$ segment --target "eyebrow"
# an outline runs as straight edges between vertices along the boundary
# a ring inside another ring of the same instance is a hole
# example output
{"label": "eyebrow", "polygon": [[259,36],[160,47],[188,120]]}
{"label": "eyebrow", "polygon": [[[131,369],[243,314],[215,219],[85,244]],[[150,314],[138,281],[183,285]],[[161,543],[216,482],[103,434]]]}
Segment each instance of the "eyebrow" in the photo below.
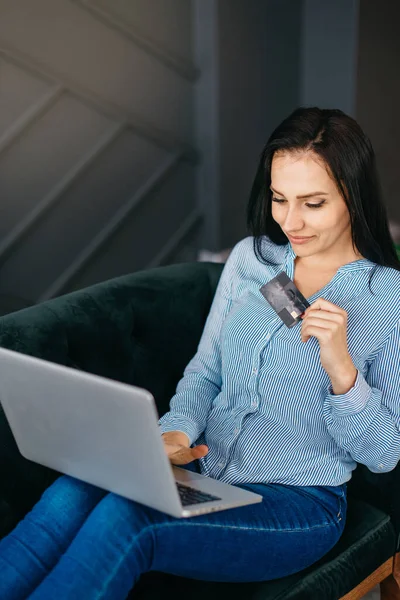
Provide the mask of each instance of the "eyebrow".
{"label": "eyebrow", "polygon": [[[329,195],[327,192],[317,191],[307,194],[301,195],[296,196],[297,199],[303,199],[310,198],[316,196],[325,195]],[[285,195],[278,191],[273,189],[271,185],[270,189],[275,193],[281,196],[283,196]]]}

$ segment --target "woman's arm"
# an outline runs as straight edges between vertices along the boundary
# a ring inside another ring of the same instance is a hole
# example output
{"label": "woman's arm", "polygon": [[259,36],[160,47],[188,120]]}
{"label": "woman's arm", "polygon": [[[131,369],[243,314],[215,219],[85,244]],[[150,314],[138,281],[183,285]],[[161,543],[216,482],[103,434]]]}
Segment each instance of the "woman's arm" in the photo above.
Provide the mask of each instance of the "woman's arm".
{"label": "woman's arm", "polygon": [[355,461],[364,464],[373,472],[385,472],[394,469],[400,458],[400,322],[398,322],[380,352],[371,364],[365,379],[359,371],[354,385],[346,394],[334,395],[331,388],[324,402],[324,415],[329,431],[339,446],[348,451]]}
{"label": "woman's arm", "polygon": [[170,402],[170,410],[159,421],[161,432],[174,431],[183,432],[189,439],[189,446],[193,443],[205,429],[207,417],[213,401],[220,391],[222,382],[221,365],[220,336],[222,325],[231,307],[231,288],[239,242],[232,251],[222,272],[205,326],[195,355],[185,369],[183,377],[179,382],[176,391]]}

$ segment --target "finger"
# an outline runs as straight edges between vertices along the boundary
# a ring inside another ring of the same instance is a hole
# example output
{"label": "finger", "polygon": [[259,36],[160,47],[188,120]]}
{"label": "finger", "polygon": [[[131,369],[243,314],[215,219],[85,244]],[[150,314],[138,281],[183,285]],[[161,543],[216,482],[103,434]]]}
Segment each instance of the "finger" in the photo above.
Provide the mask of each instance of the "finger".
{"label": "finger", "polygon": [[177,455],[181,455],[187,453],[194,453],[194,456],[198,457],[203,456],[208,453],[208,449],[207,445],[202,444],[194,447],[195,448],[190,448],[179,444],[175,444],[165,443],[164,446],[166,452],[168,456]]}
{"label": "finger", "polygon": [[205,445],[197,445],[199,446],[195,446],[192,450],[192,454],[196,459],[199,458],[204,457],[208,452],[208,447]]}
{"label": "finger", "polygon": [[176,465],[183,464],[187,464],[195,460],[204,456],[208,453],[208,447],[204,445],[200,445],[193,448],[182,448],[169,456],[171,463]]}
{"label": "finger", "polygon": [[310,307],[305,311],[303,319],[309,316],[324,317],[327,319],[336,320],[341,323],[347,323],[347,314],[344,310],[339,313],[311,307]]}
{"label": "finger", "polygon": [[330,322],[341,326],[346,324],[346,320],[342,315],[335,313],[330,313],[326,311],[313,311],[307,314],[303,319],[304,324],[313,322],[317,321],[321,322],[321,327],[323,322]]}
{"label": "finger", "polygon": [[330,322],[340,327],[347,328],[347,314],[329,312],[325,310],[316,310],[318,309],[307,312],[303,317],[301,322],[306,323],[310,321],[310,319],[317,319],[322,325],[322,322]]}
{"label": "finger", "polygon": [[325,310],[329,312],[341,314],[347,314],[345,310],[338,306],[322,298],[319,298],[313,302],[310,307],[307,308],[305,312],[306,314],[312,310]]}
{"label": "finger", "polygon": [[331,330],[327,328],[323,328],[318,326],[312,325],[314,326],[308,326],[305,332],[301,331],[301,338],[303,342],[307,342],[310,337],[316,337],[320,342],[324,342],[328,340],[331,336]]}
{"label": "finger", "polygon": [[326,320],[322,320],[314,319],[311,316],[309,321],[304,323],[302,327],[301,333],[301,337],[302,341],[307,341],[312,334],[310,332],[312,328],[316,328],[326,333],[326,335],[333,336],[337,332],[339,327],[337,323]]}

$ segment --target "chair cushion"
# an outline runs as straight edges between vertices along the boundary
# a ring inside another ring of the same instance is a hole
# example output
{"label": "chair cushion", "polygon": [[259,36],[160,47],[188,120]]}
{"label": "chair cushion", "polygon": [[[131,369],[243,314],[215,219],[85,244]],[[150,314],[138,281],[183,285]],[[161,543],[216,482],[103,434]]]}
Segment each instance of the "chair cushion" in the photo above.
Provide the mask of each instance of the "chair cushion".
{"label": "chair cushion", "polygon": [[343,535],[334,548],[324,557],[306,570],[288,577],[272,581],[256,583],[220,583],[200,581],[154,572],[144,574],[129,596],[129,600],[151,600],[162,596],[188,598],[192,600],[219,600],[224,597],[233,600],[337,600],[352,589],[390,557],[394,554],[396,545],[395,534],[388,516],[378,509],[358,500],[349,499],[347,521]]}

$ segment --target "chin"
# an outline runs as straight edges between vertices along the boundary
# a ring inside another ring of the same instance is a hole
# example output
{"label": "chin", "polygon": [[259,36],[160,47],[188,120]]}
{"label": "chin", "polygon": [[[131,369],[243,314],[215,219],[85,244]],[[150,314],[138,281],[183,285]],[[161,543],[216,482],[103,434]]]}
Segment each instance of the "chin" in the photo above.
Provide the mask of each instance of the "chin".
{"label": "chin", "polygon": [[321,251],[321,246],[318,242],[318,240],[314,240],[308,244],[297,244],[299,245],[293,244],[292,247],[295,252],[297,256],[302,257],[308,257],[317,254]]}
{"label": "chin", "polygon": [[299,245],[298,246],[292,245],[293,249],[295,250],[297,255],[305,256],[309,256],[315,254],[317,251],[313,248],[314,249],[308,248],[303,247],[305,246]]}

